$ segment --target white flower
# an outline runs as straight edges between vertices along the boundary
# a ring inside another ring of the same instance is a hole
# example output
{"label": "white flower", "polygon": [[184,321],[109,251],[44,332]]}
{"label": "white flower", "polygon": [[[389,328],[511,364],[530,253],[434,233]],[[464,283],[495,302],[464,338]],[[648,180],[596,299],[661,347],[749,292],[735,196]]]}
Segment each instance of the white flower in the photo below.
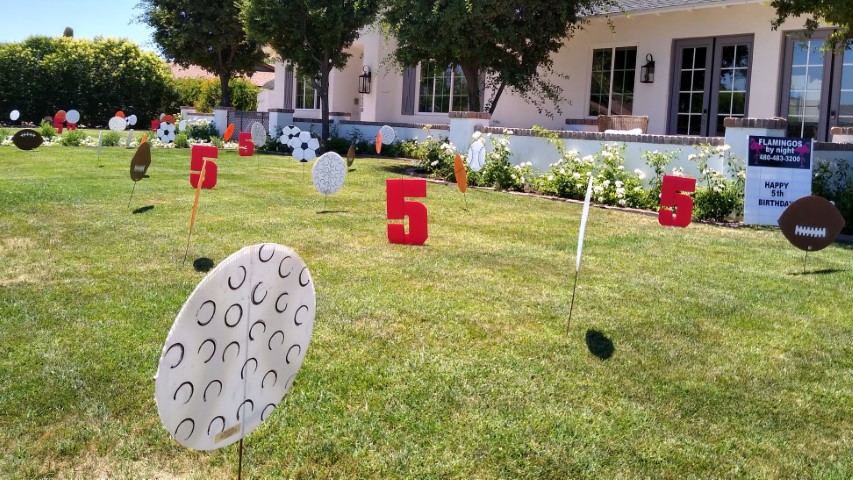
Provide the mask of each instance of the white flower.
{"label": "white flower", "polygon": [[695,154],[691,154],[688,156],[688,160],[692,161],[696,159],[697,157],[697,155]]}
{"label": "white flower", "polygon": [[479,139],[482,135],[481,132],[477,131],[475,131],[472,136],[473,139],[475,140]]}
{"label": "white flower", "polygon": [[512,135],[515,133],[511,130],[508,130],[508,129],[504,131],[504,134],[507,135]]}
{"label": "white flower", "polygon": [[620,199],[618,202],[619,205],[621,206],[625,206],[627,203],[627,201],[623,199]]}
{"label": "white flower", "polygon": [[600,196],[599,196],[597,200],[599,203],[603,203],[604,201],[604,197]]}
{"label": "white flower", "polygon": [[593,190],[596,194],[599,194],[603,192],[604,191],[604,187],[600,186],[595,186],[594,185]]}
{"label": "white flower", "polygon": [[618,189],[619,188],[623,187],[624,183],[620,181],[617,180],[615,183],[615,185]]}
{"label": "white flower", "polygon": [[618,198],[623,198],[625,194],[625,189],[623,188],[617,188],[616,190],[616,194]]}
{"label": "white flower", "polygon": [[439,162],[440,161],[436,160],[432,162],[431,163],[430,165],[434,167],[438,165]]}
{"label": "white flower", "polygon": [[[578,173],[580,172],[574,172],[572,176],[575,179],[580,179],[581,177],[582,176]],[[562,169],[561,172],[562,173],[563,173]]]}
{"label": "white flower", "polygon": [[609,187],[611,182],[609,181],[611,180],[606,180],[603,182],[603,186],[605,187]]}
{"label": "white flower", "polygon": [[645,178],[645,175],[643,171],[638,168],[639,169],[635,169],[634,172],[638,177],[641,181],[642,180]]}
{"label": "white flower", "polygon": [[549,175],[548,177],[548,181],[552,181],[554,180],[554,176],[553,175]]}
{"label": "white flower", "polygon": [[588,156],[584,156],[582,159],[583,162],[593,162],[593,156],[591,155],[586,155]]}
{"label": "white flower", "polygon": [[727,145],[718,146],[717,149],[718,152],[723,152],[727,151],[731,148],[730,145],[725,144]]}
{"label": "white flower", "polygon": [[523,183],[527,182],[526,181],[524,176],[522,176],[520,180]]}
{"label": "white flower", "polygon": [[621,165],[620,164],[617,168],[619,169],[617,170],[624,170],[625,167]]}
{"label": "white flower", "polygon": [[719,193],[721,192],[721,190],[719,186],[715,186],[713,189],[714,192]]}

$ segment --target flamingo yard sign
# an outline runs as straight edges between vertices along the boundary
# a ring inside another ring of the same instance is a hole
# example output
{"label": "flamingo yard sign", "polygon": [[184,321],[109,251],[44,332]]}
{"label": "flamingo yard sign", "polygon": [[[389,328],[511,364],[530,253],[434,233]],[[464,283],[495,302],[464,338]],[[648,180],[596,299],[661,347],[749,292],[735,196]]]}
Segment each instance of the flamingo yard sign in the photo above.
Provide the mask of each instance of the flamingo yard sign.
{"label": "flamingo yard sign", "polygon": [[747,163],[744,212],[744,224],[778,226],[778,219],[790,204],[803,197],[811,195],[813,140],[804,138],[750,136],[748,140]]}

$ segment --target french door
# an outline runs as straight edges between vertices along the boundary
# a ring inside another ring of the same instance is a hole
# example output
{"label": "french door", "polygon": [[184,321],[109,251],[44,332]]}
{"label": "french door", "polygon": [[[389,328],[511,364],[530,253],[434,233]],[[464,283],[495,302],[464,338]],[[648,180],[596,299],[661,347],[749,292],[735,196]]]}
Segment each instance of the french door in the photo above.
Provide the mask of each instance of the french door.
{"label": "french door", "polygon": [[747,113],[752,53],[752,36],[732,36],[674,40],[673,73],[668,129],[668,134],[676,135],[723,136],[725,129],[722,122],[725,117],[744,117]]}
{"label": "french door", "polygon": [[825,49],[828,31],[817,31],[812,37],[807,39],[791,36],[786,40],[781,109],[781,115],[788,120],[788,135],[827,141],[832,126],[853,126],[853,47],[849,47],[841,53]]}

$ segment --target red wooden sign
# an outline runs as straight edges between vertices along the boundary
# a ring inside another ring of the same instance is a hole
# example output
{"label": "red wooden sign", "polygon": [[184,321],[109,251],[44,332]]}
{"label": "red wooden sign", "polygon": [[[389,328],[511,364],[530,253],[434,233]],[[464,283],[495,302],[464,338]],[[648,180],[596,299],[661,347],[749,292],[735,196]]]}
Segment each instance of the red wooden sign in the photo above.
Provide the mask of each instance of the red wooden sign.
{"label": "red wooden sign", "polygon": [[193,188],[198,188],[199,179],[203,165],[205,170],[205,174],[201,186],[203,188],[211,189],[215,187],[217,180],[217,164],[212,159],[218,158],[219,151],[217,147],[213,146],[193,145],[191,152],[191,162],[190,183]]}
{"label": "red wooden sign", "polygon": [[390,243],[413,245],[423,245],[428,237],[428,231],[427,210],[426,206],[419,202],[407,201],[405,197],[427,197],[426,181],[422,179],[409,180],[399,179],[388,179],[386,183],[387,215],[388,220],[404,220],[407,216],[409,220],[409,232],[406,233],[404,224],[387,224],[388,239]]}
{"label": "red wooden sign", "polygon": [[661,188],[660,207],[658,219],[660,224],[664,226],[686,227],[691,223],[693,206],[693,199],[685,193],[695,192],[696,184],[696,179],[693,178],[664,175],[662,181]]}
{"label": "red wooden sign", "polygon": [[239,156],[253,156],[255,146],[250,132],[240,132],[238,138],[239,139],[238,144]]}

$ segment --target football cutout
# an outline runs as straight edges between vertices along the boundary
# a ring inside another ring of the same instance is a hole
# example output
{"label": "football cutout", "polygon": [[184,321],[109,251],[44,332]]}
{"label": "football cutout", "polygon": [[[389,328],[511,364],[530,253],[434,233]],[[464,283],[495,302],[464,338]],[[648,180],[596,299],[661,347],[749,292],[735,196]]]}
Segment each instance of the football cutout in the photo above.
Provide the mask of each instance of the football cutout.
{"label": "football cutout", "polygon": [[782,232],[792,245],[802,250],[814,252],[825,248],[833,243],[845,225],[845,220],[837,208],[829,201],[819,196],[811,195],[799,199],[789,205],[778,219],[778,224]]}
{"label": "football cutout", "polygon": [[43,144],[43,138],[39,133],[31,129],[22,129],[15,133],[12,138],[12,143],[21,150],[32,150]]}

